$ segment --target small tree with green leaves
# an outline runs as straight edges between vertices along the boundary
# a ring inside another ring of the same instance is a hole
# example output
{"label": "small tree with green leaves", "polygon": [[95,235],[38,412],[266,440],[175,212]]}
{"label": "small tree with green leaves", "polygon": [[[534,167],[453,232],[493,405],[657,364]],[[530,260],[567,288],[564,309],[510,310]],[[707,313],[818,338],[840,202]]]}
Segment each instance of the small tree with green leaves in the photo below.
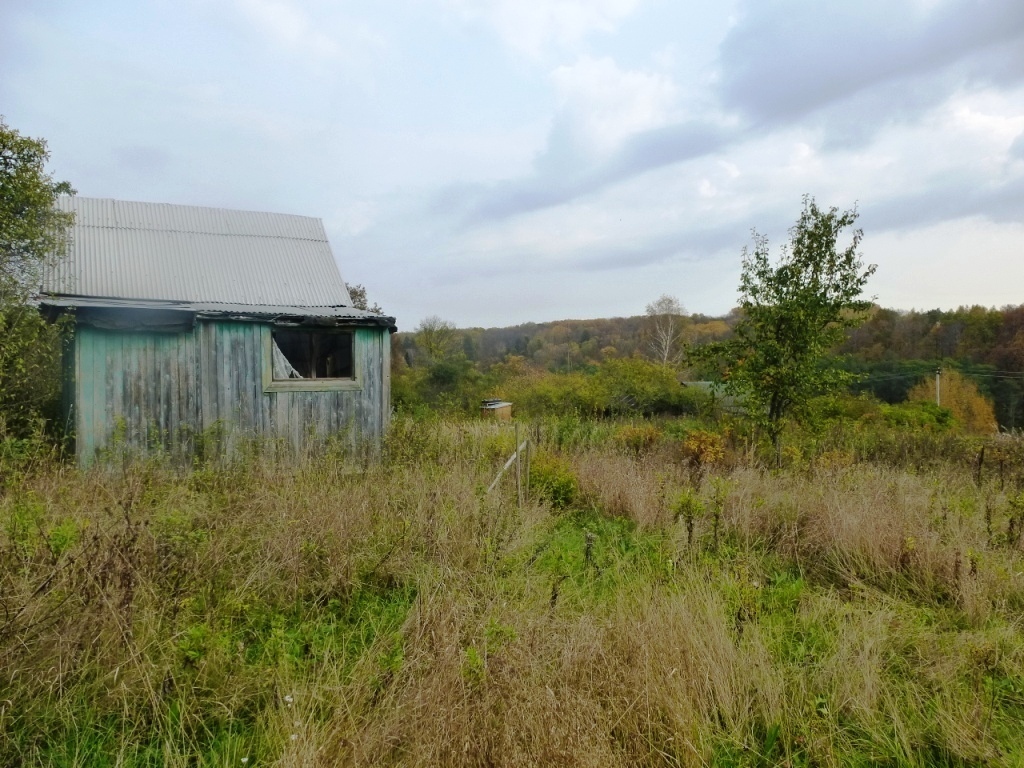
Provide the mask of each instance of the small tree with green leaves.
{"label": "small tree with green leaves", "polygon": [[432,315],[423,319],[415,330],[415,345],[428,364],[432,364],[446,360],[454,354],[457,340],[457,330],[454,324],[436,315]]}
{"label": "small tree with green leaves", "polygon": [[385,314],[383,310],[377,302],[370,306],[366,288],[361,284],[348,284],[348,290],[354,307],[366,311],[381,315]]}
{"label": "small tree with green leaves", "polygon": [[55,208],[57,196],[75,193],[67,182],[56,182],[45,168],[49,155],[44,141],[23,136],[0,119],[0,438],[8,431],[16,434],[29,432],[34,423],[55,404],[59,390],[60,333],[56,327],[46,324],[32,302],[33,294],[40,289],[43,270],[65,254],[73,215]]}
{"label": "small tree with green leaves", "polygon": [[[812,198],[805,195],[801,215],[790,233],[790,245],[784,248],[777,263],[771,262],[768,239],[755,231],[753,251],[744,248],[740,287],[740,317],[732,338],[699,348],[697,358],[719,362],[727,390],[741,398],[749,415],[765,430],[777,452],[787,419],[806,418],[812,398],[847,384],[853,375],[830,366],[827,353],[844,338],[846,329],[860,325],[871,302],[861,298],[867,281],[877,267],[863,264],[858,249],[863,232],[855,227],[857,209],[841,212],[836,208],[820,209]],[[841,236],[849,239],[843,248],[838,242]]]}

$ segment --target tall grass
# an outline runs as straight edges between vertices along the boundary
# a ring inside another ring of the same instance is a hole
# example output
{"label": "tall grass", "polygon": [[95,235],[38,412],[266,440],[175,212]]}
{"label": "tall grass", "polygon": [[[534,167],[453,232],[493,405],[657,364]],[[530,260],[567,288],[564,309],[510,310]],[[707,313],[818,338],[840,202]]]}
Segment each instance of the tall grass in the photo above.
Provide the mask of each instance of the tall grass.
{"label": "tall grass", "polygon": [[767,471],[727,439],[697,460],[683,430],[640,434],[637,427],[569,418],[529,427],[538,467],[570,476],[575,491],[554,507],[539,484],[520,508],[510,478],[489,495],[485,490],[515,443],[509,427],[399,419],[379,460],[366,462],[328,454],[293,465],[267,458],[181,471],[156,463],[83,473],[42,458],[7,472],[0,507],[0,764],[65,766],[324,765],[1016,765],[1024,761],[1024,582],[1020,535],[1020,488],[977,477],[968,458],[951,455],[906,468],[886,460],[860,460],[847,448],[791,461],[789,469]]}

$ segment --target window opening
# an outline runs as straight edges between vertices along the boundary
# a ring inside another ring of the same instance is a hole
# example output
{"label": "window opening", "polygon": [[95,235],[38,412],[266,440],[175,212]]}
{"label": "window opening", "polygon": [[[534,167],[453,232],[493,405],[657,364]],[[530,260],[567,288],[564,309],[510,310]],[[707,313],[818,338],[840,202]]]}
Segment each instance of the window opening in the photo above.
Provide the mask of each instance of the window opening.
{"label": "window opening", "polygon": [[274,329],[272,336],[272,363],[274,380],[305,379],[354,379],[353,352],[353,335],[352,331],[290,330]]}

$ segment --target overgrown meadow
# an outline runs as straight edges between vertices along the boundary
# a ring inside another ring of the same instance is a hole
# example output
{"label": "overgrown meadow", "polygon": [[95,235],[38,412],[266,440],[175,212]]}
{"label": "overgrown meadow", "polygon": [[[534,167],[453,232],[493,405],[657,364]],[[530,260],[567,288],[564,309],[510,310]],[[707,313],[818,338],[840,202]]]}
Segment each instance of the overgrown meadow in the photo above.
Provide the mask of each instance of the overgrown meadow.
{"label": "overgrown meadow", "polygon": [[0,526],[0,764],[14,766],[653,765],[659,766],[1020,765],[1024,762],[1024,487],[1024,450],[1018,438],[978,438],[920,429],[849,425],[790,442],[777,470],[739,426],[692,420],[590,420],[571,415],[520,422],[520,439],[530,436],[530,457],[509,471],[490,494],[485,491],[515,447],[514,427],[483,421],[397,418],[381,456],[358,458],[329,450],[295,463],[271,459],[255,450],[231,463],[180,469],[158,460],[79,471],[25,445],[3,457]]}

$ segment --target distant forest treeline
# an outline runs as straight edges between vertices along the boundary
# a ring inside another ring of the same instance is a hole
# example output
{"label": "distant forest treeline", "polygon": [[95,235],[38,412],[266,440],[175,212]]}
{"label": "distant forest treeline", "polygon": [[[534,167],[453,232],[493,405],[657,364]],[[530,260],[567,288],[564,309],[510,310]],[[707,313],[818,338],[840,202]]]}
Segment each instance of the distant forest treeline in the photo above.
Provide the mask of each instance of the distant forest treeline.
{"label": "distant forest treeline", "polygon": [[[1024,429],[1024,305],[994,309],[975,306],[953,310],[903,311],[875,307],[866,323],[850,332],[845,343],[835,350],[844,367],[864,375],[854,390],[868,392],[888,403],[902,402],[913,385],[942,366],[956,368],[971,379],[994,403],[996,416],[1003,429]],[[611,359],[651,356],[651,316],[528,323],[509,327],[454,329],[448,350],[482,372],[513,355],[537,368],[560,372],[592,369]],[[738,317],[735,311],[721,318],[698,315],[686,315],[684,337],[690,346],[727,338]],[[393,339],[397,367],[422,363],[423,352],[418,346],[416,333],[400,333]],[[713,370],[689,369],[689,378],[716,378]]]}
{"label": "distant forest treeline", "polygon": [[[457,345],[469,361],[485,366],[504,361],[510,355],[520,356],[535,366],[554,372],[596,365],[609,359],[646,355],[650,320],[648,316],[633,317],[580,320],[566,320],[527,324],[498,328],[469,328],[456,330]],[[699,315],[686,315],[687,341],[698,344],[722,338],[729,333],[734,317],[716,318]],[[418,353],[415,333],[398,333],[395,340],[407,364],[414,364]]]}

